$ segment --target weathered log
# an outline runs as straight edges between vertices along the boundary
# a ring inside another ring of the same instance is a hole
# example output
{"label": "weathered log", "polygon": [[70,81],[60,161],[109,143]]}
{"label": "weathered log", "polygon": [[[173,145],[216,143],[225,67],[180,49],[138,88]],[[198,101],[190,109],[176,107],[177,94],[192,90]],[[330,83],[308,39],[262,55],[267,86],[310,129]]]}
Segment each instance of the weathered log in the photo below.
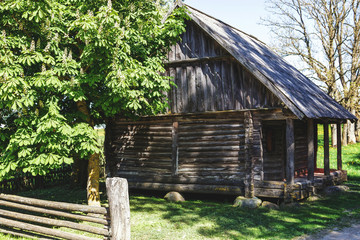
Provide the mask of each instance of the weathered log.
{"label": "weathered log", "polygon": [[107,219],[94,217],[86,216],[75,214],[64,212],[53,210],[46,209],[37,207],[29,206],[17,203],[10,202],[2,200],[0,200],[0,205],[8,207],[21,209],[24,210],[29,211],[56,216],[67,218],[74,219],[82,221],[86,221],[96,223],[107,225],[108,223]]}
{"label": "weathered log", "polygon": [[102,207],[98,207],[79,204],[67,203],[50,201],[46,200],[42,200],[24,197],[16,196],[17,195],[0,194],[0,199],[16,202],[29,205],[38,206],[46,208],[51,208],[60,210],[71,211],[80,211],[86,213],[92,213],[105,215],[107,212],[106,208]]}
{"label": "weathered log", "polygon": [[341,135],[341,124],[339,123],[337,123],[337,129],[336,127],[337,131],[337,170],[342,170],[342,152]]}
{"label": "weathered log", "polygon": [[51,229],[46,227],[38,226],[33,224],[25,223],[0,217],[0,225],[6,226],[9,227],[13,227],[22,229],[33,232],[39,233],[50,236],[53,236],[65,239],[72,240],[97,240],[99,239],[84,236],[76,234],[60,231],[61,230]]}
{"label": "weathered log", "polygon": [[314,122],[312,119],[308,119],[307,132],[307,144],[308,148],[307,159],[308,175],[307,176],[308,180],[312,181],[313,183],[314,179],[315,162],[314,153]]}
{"label": "weathered log", "polygon": [[330,174],[330,169],[329,152],[329,129],[328,124],[327,122],[323,124],[324,130],[324,174],[327,176],[331,175]]}
{"label": "weathered log", "polygon": [[28,221],[42,224],[60,227],[65,227],[73,229],[92,233],[100,235],[107,236],[109,235],[109,231],[106,229],[92,226],[84,224],[81,224],[69,221],[52,219],[51,218],[43,217],[32,215],[27,214],[19,213],[13,211],[9,211],[0,209],[0,216],[7,217],[28,222]]}
{"label": "weathered log", "polygon": [[294,182],[294,150],[295,146],[294,137],[294,123],[293,119],[287,119],[286,122],[286,154],[286,175],[287,183],[289,184],[293,184]]}
{"label": "weathered log", "polygon": [[111,240],[130,240],[130,208],[129,203],[128,184],[127,180],[123,178],[106,178],[106,187],[109,204],[111,224]]}
{"label": "weathered log", "polygon": [[178,171],[179,159],[179,155],[178,138],[178,133],[179,123],[177,122],[173,122],[172,135],[172,156],[171,154],[172,162],[172,175],[177,175]]}
{"label": "weathered log", "polygon": [[220,185],[211,185],[189,184],[165,184],[161,183],[141,182],[129,182],[129,186],[133,188],[140,189],[153,189],[165,191],[189,192],[204,193],[217,193],[235,195],[243,195],[244,193],[243,187],[238,186]]}

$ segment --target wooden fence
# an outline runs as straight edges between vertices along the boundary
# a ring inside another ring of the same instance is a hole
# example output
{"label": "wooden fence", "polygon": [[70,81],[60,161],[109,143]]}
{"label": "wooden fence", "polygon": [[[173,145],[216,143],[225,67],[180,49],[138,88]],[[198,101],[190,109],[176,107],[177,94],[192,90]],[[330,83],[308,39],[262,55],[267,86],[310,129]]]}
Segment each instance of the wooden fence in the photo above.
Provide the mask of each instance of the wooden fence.
{"label": "wooden fence", "polygon": [[50,171],[49,173],[43,176],[37,175],[39,176],[34,176],[29,173],[20,173],[14,176],[13,178],[1,181],[0,182],[0,189],[2,193],[11,193],[28,189],[33,189],[45,186],[46,185],[54,185],[58,184],[63,183],[69,180],[71,173],[71,166],[68,165],[61,168]]}
{"label": "wooden fence", "polygon": [[[127,180],[119,178],[108,178],[106,181],[106,186],[109,204],[109,208],[68,203],[50,201],[5,194],[0,194],[0,232],[24,237],[35,238],[54,237],[62,239],[77,240],[92,240],[99,239],[126,240],[130,240],[130,212]],[[69,229],[75,230],[77,233],[68,232]]]}

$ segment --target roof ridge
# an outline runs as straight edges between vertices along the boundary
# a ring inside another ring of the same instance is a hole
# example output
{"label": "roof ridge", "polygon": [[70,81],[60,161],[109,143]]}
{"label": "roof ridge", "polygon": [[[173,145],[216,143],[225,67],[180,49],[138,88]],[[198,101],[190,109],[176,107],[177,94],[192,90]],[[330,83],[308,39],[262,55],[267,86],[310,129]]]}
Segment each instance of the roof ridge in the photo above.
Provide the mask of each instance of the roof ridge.
{"label": "roof ridge", "polygon": [[200,13],[217,21],[222,23],[223,24],[228,26],[233,29],[238,31],[245,35],[258,41],[267,46],[267,44],[260,40],[256,37],[241,30],[225,22],[210,15],[191,6],[187,4],[183,4],[182,2],[182,5],[186,5],[185,6],[190,8],[194,10],[199,12]]}

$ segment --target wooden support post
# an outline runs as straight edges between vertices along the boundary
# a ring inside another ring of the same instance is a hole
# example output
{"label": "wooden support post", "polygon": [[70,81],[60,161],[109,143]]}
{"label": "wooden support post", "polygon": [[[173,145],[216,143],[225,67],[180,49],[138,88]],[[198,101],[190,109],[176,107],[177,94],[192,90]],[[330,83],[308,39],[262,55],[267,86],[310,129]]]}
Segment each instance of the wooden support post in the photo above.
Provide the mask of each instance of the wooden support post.
{"label": "wooden support post", "polygon": [[286,158],[286,175],[287,183],[290,184],[294,184],[294,156],[295,150],[294,131],[294,123],[293,119],[286,119],[286,147],[287,151]]}
{"label": "wooden support post", "polygon": [[339,123],[337,123],[337,170],[342,170],[342,153],[341,136],[341,124]]}
{"label": "wooden support post", "polygon": [[253,127],[254,129],[252,115],[250,111],[246,111],[244,115],[245,119],[244,118],[245,136],[245,170],[246,174],[245,179],[245,197],[250,198],[254,197],[255,193],[254,192],[254,179],[253,166],[254,168],[252,152],[253,144]]}
{"label": "wooden support post", "polygon": [[178,174],[178,154],[179,156],[178,147],[178,127],[179,125],[177,121],[174,121],[172,127],[172,175],[175,176]]}
{"label": "wooden support post", "polygon": [[106,187],[109,205],[111,225],[110,226],[110,230],[111,240],[130,240],[130,208],[129,204],[128,183],[126,179],[114,177],[115,178],[106,178]]}
{"label": "wooden support post", "polygon": [[323,125],[324,129],[324,174],[327,176],[331,175],[330,174],[330,170],[329,153],[329,126],[327,122],[326,121]]}
{"label": "wooden support post", "polygon": [[314,169],[316,172],[317,166],[317,160],[318,144],[318,127],[317,123],[314,123]]}
{"label": "wooden support post", "polygon": [[307,123],[307,135],[308,153],[308,173],[307,177],[312,183],[314,180],[314,164],[315,166],[314,157],[314,123],[313,119],[308,119]]}

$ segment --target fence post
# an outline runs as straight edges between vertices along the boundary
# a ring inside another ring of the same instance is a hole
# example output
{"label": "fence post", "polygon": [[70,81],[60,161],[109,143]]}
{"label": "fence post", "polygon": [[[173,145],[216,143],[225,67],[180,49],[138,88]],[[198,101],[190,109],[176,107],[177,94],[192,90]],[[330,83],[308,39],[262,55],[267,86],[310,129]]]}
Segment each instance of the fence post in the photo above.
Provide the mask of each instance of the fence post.
{"label": "fence post", "polygon": [[110,228],[111,240],[130,240],[130,208],[129,204],[128,183],[126,179],[122,178],[115,177],[113,178],[106,178],[106,187],[109,205],[110,215]]}

